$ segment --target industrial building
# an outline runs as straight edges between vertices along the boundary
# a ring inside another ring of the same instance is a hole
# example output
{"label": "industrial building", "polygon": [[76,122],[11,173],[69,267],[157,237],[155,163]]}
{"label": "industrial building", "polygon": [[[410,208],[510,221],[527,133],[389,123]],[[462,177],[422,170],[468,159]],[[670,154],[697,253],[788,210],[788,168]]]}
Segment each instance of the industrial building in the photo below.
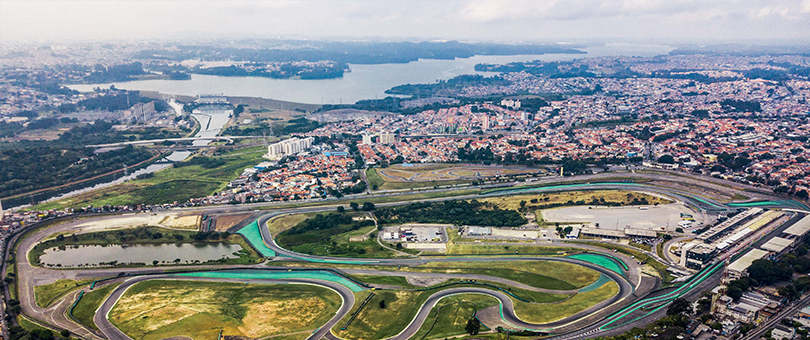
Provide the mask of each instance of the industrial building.
{"label": "industrial building", "polygon": [[464,230],[468,236],[488,236],[492,234],[492,228],[488,227],[468,226],[469,227],[464,227]]}
{"label": "industrial building", "polygon": [[653,238],[657,237],[657,233],[651,230],[643,229],[626,228],[622,230],[610,229],[605,229],[589,227],[583,227],[580,232],[581,236],[595,237],[611,239],[631,238],[635,237],[648,238]]}

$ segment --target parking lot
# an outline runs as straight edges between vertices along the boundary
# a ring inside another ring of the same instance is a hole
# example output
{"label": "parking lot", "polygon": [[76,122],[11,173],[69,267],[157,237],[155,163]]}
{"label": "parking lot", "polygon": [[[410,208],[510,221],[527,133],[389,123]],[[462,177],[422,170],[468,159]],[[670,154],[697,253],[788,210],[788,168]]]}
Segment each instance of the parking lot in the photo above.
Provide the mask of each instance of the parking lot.
{"label": "parking lot", "polygon": [[697,226],[704,222],[704,214],[695,212],[686,207],[683,203],[674,203],[655,206],[645,206],[644,211],[640,206],[618,207],[579,206],[550,209],[542,211],[543,220],[547,222],[558,222],[562,224],[582,222],[587,223],[598,224],[601,229],[609,229],[624,230],[628,226],[632,228],[662,231],[661,227],[668,227],[667,231],[674,231],[679,227],[678,223],[682,221],[681,213],[692,215],[695,220],[693,224]]}

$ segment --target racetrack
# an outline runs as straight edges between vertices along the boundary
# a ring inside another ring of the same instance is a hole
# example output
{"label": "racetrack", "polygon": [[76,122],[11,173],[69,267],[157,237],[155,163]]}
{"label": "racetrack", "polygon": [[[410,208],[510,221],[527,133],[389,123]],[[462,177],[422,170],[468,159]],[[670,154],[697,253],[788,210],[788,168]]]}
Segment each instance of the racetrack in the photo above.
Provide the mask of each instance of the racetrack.
{"label": "racetrack", "polygon": [[[105,317],[124,291],[133,284],[146,280],[161,278],[179,278],[162,272],[165,268],[144,267],[140,268],[101,268],[66,270],[55,270],[31,266],[27,260],[30,249],[43,239],[57,232],[74,230],[79,223],[68,222],[34,232],[19,240],[17,261],[19,298],[23,312],[31,317],[59,328],[66,329],[83,338],[96,339],[129,339],[114,328]],[[251,240],[256,247],[263,246],[272,252],[273,256],[290,258],[323,264],[325,268],[335,264],[363,265],[415,265],[439,261],[448,262],[526,260],[558,261],[572,263],[596,270],[619,284],[619,293],[612,298],[601,302],[565,319],[545,324],[530,324],[522,321],[514,315],[511,298],[504,293],[496,290],[476,287],[453,287],[436,292],[423,304],[410,324],[395,339],[405,339],[416,332],[433,306],[443,297],[459,293],[478,293],[493,296],[501,302],[504,321],[516,327],[539,330],[555,334],[570,334],[572,339],[607,334],[607,331],[587,333],[611,320],[616,320],[609,326],[622,325],[610,331],[617,331],[640,321],[615,319],[619,314],[614,314],[626,306],[639,306],[637,300],[650,305],[664,300],[645,301],[643,297],[653,288],[641,274],[636,262],[619,254],[630,266],[624,275],[594,264],[570,258],[553,257],[511,256],[438,257],[407,259],[362,259],[313,256],[291,252],[278,246],[266,227],[266,220],[284,214],[335,210],[333,205],[320,207],[284,208],[264,215],[256,221],[256,234]],[[124,271],[128,276],[117,280],[128,280],[102,306],[96,316],[96,322],[103,331],[99,333],[89,330],[66,316],[65,311],[72,303],[75,294],[69,294],[47,309],[39,308],[34,301],[33,286],[49,283],[59,279],[73,279],[115,276]],[[435,201],[528,193],[586,190],[619,189],[659,193],[683,201],[694,208],[709,211],[720,211],[729,208],[729,204],[683,190],[629,182],[591,183],[556,185],[533,188],[509,188],[487,192],[483,194],[434,199],[429,201]],[[331,281],[295,278],[269,279],[182,277],[182,279],[268,283],[300,283],[315,284],[335,289],[344,299],[344,304],[330,321],[309,338],[332,337],[330,330],[335,323],[348,313],[354,303],[354,295],[347,286]],[[170,267],[174,269],[184,268],[195,271],[202,271],[218,269],[267,269],[264,265],[250,266],[200,266]],[[716,276],[714,272],[675,295],[686,296],[703,287]],[[769,206],[796,208],[795,204],[784,203],[780,197],[776,197],[768,202]],[[470,279],[485,281],[493,277],[471,275]],[[403,202],[377,204],[383,206],[403,204]],[[222,207],[213,207],[211,211],[228,210]],[[624,314],[620,319],[627,319],[629,314]],[[589,251],[594,248],[581,246]]]}

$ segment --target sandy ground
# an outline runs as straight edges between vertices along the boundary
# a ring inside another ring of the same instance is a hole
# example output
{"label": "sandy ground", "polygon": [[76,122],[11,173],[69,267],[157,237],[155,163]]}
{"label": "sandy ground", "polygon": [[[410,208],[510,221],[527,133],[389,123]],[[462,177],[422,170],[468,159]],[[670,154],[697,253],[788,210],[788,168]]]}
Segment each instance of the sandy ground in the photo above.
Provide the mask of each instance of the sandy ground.
{"label": "sandy ground", "polygon": [[446,279],[438,277],[433,277],[411,276],[406,276],[407,282],[412,285],[422,287],[429,287],[440,284],[446,281]]}
{"label": "sandy ground", "polygon": [[600,228],[607,229],[618,229],[622,230],[628,226],[635,228],[662,231],[660,227],[668,227],[668,231],[674,231],[678,226],[678,222],[682,221],[680,213],[692,214],[697,224],[704,222],[704,215],[694,212],[681,203],[674,203],[655,206],[648,206],[648,210],[641,210],[638,206],[624,207],[605,207],[583,206],[566,207],[544,210],[542,213],[544,221],[565,223],[570,222],[580,222],[599,223]]}
{"label": "sandy ground", "polygon": [[80,224],[76,227],[83,229],[84,232],[93,231],[101,231],[111,229],[129,228],[143,226],[160,226],[169,228],[188,229],[197,229],[199,215],[193,215],[183,216],[177,213],[160,213],[158,214],[140,214],[122,215],[121,217],[97,220]]}

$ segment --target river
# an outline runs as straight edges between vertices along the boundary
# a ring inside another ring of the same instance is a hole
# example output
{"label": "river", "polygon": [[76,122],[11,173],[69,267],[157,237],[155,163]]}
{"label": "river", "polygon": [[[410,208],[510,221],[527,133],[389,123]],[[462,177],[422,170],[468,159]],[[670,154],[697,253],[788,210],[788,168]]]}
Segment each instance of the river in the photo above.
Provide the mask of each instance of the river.
{"label": "river", "polygon": [[[428,83],[447,79],[464,74],[495,74],[490,72],[476,72],[473,67],[479,63],[503,63],[538,60],[549,61],[562,61],[588,57],[625,55],[646,57],[666,54],[674,48],[664,45],[634,44],[615,43],[590,47],[582,49],[588,54],[556,54],[500,56],[478,56],[448,60],[421,59],[413,62],[400,64],[350,65],[351,71],[341,78],[312,80],[290,79],[277,79],[257,77],[225,77],[202,75],[192,75],[192,80],[150,80],[97,84],[68,85],[69,87],[81,91],[91,91],[96,87],[109,88],[112,84],[121,89],[151,91],[169,94],[195,96],[202,94],[222,94],[230,96],[260,97],[294,102],[318,104],[325,103],[352,103],[358,100],[386,97],[385,90],[398,85],[412,83]],[[229,119],[228,115],[193,115],[201,125],[201,129],[194,137],[209,137],[216,136]],[[124,182],[144,173],[152,173],[170,166],[172,164],[154,164],[112,181],[60,195],[46,201],[51,201]],[[168,158],[173,161],[183,161],[191,152],[173,152]],[[207,145],[208,140],[193,141],[194,146]],[[175,110],[182,109],[177,103],[169,102]]]}
{"label": "river", "polygon": [[257,77],[226,77],[202,75],[192,75],[192,80],[149,80],[98,84],[70,85],[71,88],[81,91],[91,91],[96,87],[106,88],[113,85],[120,89],[154,91],[169,94],[196,96],[200,94],[221,94],[232,96],[260,97],[302,103],[325,104],[353,103],[358,100],[380,98],[386,97],[384,91],[401,84],[429,83],[447,79],[464,74],[477,74],[492,75],[488,72],[475,72],[474,65],[480,63],[503,63],[538,60],[549,61],[561,61],[587,57],[628,55],[629,56],[654,56],[668,53],[673,47],[662,45],[625,44],[606,44],[582,49],[588,54],[560,54],[497,56],[478,56],[448,60],[421,59],[417,61],[402,64],[350,65],[351,72],[345,73],[343,78],[311,80],[289,79],[277,79]]}
{"label": "river", "polygon": [[242,250],[242,246],[235,244],[211,243],[209,244],[151,244],[129,245],[92,245],[68,246],[63,251],[56,248],[46,249],[40,259],[44,266],[74,267],[81,266],[93,266],[114,261],[118,263],[144,263],[150,265],[155,261],[162,263],[174,263],[178,259],[178,263],[191,263],[195,261],[205,262],[211,260],[217,260],[223,258],[236,258],[235,252]]}

